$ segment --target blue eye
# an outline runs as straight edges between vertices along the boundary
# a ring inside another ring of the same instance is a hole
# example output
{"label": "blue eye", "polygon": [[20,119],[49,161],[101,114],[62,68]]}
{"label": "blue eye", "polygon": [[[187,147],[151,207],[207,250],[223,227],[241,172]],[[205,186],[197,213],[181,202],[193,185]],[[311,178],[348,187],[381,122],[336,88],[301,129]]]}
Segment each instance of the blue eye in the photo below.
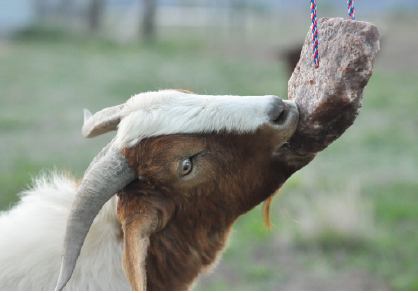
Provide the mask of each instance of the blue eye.
{"label": "blue eye", "polygon": [[192,163],[190,159],[190,158],[187,159],[182,162],[182,164],[180,170],[180,174],[182,175],[186,175],[191,172],[192,168]]}

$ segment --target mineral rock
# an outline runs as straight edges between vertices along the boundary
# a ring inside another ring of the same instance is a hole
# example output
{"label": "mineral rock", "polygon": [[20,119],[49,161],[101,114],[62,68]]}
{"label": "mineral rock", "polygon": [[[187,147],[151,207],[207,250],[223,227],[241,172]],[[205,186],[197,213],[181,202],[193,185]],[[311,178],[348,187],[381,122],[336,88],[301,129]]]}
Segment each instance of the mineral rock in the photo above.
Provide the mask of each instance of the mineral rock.
{"label": "mineral rock", "polygon": [[296,132],[289,141],[287,146],[298,154],[302,155],[321,151],[343,134],[348,127],[352,125],[357,116],[362,105],[363,91],[372,73],[373,65],[379,46],[380,35],[377,29],[373,24],[366,22],[347,20],[340,18],[323,18],[318,21],[319,49],[320,62],[317,69],[314,64],[312,54],[311,31],[307,34],[300,59],[288,83],[288,91],[289,99],[297,103],[300,114],[300,120]]}

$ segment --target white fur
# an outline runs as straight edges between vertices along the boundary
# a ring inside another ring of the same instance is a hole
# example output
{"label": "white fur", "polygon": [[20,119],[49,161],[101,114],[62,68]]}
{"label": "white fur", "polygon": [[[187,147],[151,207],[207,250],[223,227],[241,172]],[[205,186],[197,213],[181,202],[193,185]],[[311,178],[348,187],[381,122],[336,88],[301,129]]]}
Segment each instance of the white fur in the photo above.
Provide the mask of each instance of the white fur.
{"label": "white fur", "polygon": [[[9,211],[0,214],[0,250],[4,253],[0,253],[0,290],[54,290],[60,269],[63,238],[68,214],[76,193],[76,183],[62,175],[52,174],[49,179],[45,175],[35,181],[33,189],[23,192],[21,200],[18,205]],[[121,266],[123,248],[122,231],[116,213],[117,198],[114,197],[106,203],[94,221],[88,234],[72,277],[66,286],[64,290],[130,290],[129,284]]]}
{"label": "white fur", "polygon": [[252,132],[269,121],[268,113],[272,106],[273,96],[217,96],[188,94],[172,90],[163,90],[165,91],[143,93],[135,96],[128,100],[122,111],[122,119],[119,125],[115,142],[115,146],[121,149],[135,144],[145,137],[181,133],[205,133],[224,130],[239,133]]}

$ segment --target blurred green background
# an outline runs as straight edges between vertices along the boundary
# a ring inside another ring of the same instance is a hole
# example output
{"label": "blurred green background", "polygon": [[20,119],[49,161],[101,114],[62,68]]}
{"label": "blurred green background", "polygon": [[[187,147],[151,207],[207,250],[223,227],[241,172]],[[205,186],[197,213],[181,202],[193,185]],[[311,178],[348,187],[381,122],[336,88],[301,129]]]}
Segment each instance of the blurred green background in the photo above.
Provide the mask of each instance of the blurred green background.
{"label": "blurred green background", "polygon": [[[91,140],[82,138],[83,107],[93,112],[124,102],[133,94],[167,88],[182,88],[201,94],[265,95],[274,94],[286,98],[289,69],[289,52],[300,49],[310,25],[309,1],[253,1],[247,0],[213,1],[201,0],[131,1],[68,1],[64,0],[14,1],[0,0],[0,181],[0,210],[6,210],[19,200],[18,193],[30,186],[31,179],[41,172],[55,169],[70,171],[76,178],[80,178],[92,159],[113,137],[114,132]],[[382,33],[382,42],[372,77],[365,91],[363,107],[354,125],[339,139],[324,151],[309,165],[291,177],[274,201],[271,214],[273,225],[271,231],[263,226],[260,207],[240,218],[234,227],[230,242],[218,266],[197,280],[196,290],[418,290],[418,33],[418,4],[414,1],[355,1],[357,20],[374,22]],[[346,1],[325,1],[318,1],[318,17],[346,17]]]}

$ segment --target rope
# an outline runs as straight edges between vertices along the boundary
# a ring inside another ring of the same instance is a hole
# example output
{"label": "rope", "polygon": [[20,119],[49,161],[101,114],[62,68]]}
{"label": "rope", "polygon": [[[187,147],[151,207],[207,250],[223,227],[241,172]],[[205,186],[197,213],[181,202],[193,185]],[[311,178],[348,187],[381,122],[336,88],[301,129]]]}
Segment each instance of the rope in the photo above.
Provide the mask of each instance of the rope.
{"label": "rope", "polygon": [[[317,20],[317,13],[316,0],[310,0],[311,13],[312,35],[312,47],[313,57],[314,63],[317,68],[319,67],[319,60],[318,45],[318,41]],[[348,11],[349,19],[354,20],[355,20],[355,10],[353,0],[347,0]]]}
{"label": "rope", "polygon": [[310,0],[311,9],[311,13],[312,33],[312,39],[313,53],[313,57],[316,68],[317,67],[319,66],[319,62],[318,45],[318,41],[317,22],[317,15],[316,0]]}
{"label": "rope", "polygon": [[349,17],[351,20],[355,20],[355,12],[353,0],[347,0],[348,9],[348,13]]}

